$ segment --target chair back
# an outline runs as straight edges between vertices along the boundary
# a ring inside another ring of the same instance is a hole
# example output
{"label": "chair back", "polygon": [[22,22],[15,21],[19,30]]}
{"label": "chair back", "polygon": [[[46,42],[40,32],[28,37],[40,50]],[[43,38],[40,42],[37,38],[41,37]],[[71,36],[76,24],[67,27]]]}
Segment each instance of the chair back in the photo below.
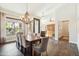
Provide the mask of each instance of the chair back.
{"label": "chair back", "polygon": [[18,32],[17,34],[17,38],[20,44],[21,46],[22,44],[22,40],[21,35],[23,35],[23,32]]}
{"label": "chair back", "polygon": [[24,36],[25,35],[21,35],[22,45],[25,49],[26,47],[26,40]]}
{"label": "chair back", "polygon": [[41,39],[41,51],[44,51],[42,52],[46,51],[48,43],[49,38],[47,37],[43,37],[45,38]]}
{"label": "chair back", "polygon": [[47,33],[45,31],[41,31],[41,37],[45,37],[45,33]]}
{"label": "chair back", "polygon": [[19,36],[17,32],[16,37],[17,37],[16,42],[19,42]]}

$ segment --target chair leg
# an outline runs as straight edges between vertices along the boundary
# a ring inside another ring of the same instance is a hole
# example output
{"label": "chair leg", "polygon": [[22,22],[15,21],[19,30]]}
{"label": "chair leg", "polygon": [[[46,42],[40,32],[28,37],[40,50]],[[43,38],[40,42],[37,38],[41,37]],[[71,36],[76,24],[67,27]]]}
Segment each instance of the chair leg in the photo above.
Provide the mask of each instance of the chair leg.
{"label": "chair leg", "polygon": [[26,56],[26,48],[24,48],[24,56]]}
{"label": "chair leg", "polygon": [[42,56],[43,56],[42,52],[41,55]]}
{"label": "chair leg", "polygon": [[21,51],[23,54],[23,47],[21,45]]}
{"label": "chair leg", "polygon": [[34,56],[34,49],[32,49],[32,56]]}
{"label": "chair leg", "polygon": [[46,49],[46,56],[48,56],[47,51]]}
{"label": "chair leg", "polygon": [[41,53],[41,56],[43,56],[43,53]]}

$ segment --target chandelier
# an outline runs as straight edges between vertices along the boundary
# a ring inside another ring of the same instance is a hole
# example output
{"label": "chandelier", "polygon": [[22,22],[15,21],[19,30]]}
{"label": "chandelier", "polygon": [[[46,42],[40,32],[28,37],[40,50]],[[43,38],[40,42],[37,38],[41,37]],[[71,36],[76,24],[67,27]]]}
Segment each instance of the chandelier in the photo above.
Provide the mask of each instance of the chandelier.
{"label": "chandelier", "polygon": [[24,16],[21,17],[21,21],[27,24],[29,24],[31,21],[31,17],[27,11]]}
{"label": "chandelier", "polygon": [[[30,24],[31,23],[33,19],[28,11],[28,8],[27,9],[27,10],[25,14],[21,17],[21,21],[27,24]],[[28,7],[28,3],[27,6]]]}

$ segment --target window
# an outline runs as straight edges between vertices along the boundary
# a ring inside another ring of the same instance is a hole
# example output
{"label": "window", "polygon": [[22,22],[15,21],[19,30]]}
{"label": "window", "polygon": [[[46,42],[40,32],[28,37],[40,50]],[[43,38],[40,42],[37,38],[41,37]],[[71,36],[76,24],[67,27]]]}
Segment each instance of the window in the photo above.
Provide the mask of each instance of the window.
{"label": "window", "polygon": [[6,33],[7,37],[9,35],[16,35],[14,34],[20,31],[20,27],[18,22],[14,22],[6,21],[6,26],[5,24],[6,28]]}
{"label": "window", "polygon": [[6,21],[5,25],[6,29],[6,34],[7,36],[14,35],[18,32],[21,31],[22,27],[22,24],[21,23],[17,21],[17,19],[9,17],[6,17]]}

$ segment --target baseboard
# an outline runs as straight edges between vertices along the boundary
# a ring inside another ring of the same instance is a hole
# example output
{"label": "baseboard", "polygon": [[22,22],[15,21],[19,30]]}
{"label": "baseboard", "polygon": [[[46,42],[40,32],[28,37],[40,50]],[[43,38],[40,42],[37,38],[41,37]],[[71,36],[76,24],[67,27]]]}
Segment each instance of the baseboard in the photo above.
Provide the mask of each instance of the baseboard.
{"label": "baseboard", "polygon": [[78,50],[79,52],[79,41],[77,44]]}
{"label": "baseboard", "polygon": [[3,43],[6,44],[15,42],[17,41],[12,41],[8,42]]}
{"label": "baseboard", "polygon": [[69,43],[72,43],[77,44],[77,42],[69,41]]}

